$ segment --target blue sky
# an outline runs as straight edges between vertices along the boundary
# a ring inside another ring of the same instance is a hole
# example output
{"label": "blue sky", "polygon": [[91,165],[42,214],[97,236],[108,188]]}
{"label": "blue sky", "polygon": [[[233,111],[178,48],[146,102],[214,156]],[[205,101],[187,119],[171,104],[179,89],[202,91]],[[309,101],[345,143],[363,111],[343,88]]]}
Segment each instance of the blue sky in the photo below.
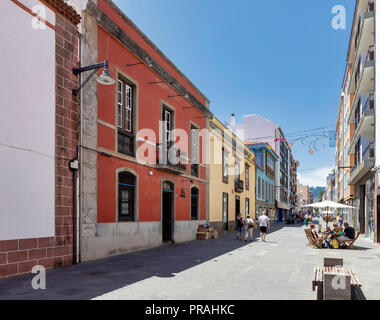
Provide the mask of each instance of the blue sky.
{"label": "blue sky", "polygon": [[[232,111],[240,124],[243,115],[257,113],[280,125],[285,133],[290,133],[335,125],[339,98],[342,84],[355,0],[319,0],[315,1],[293,0],[274,0],[268,1],[244,0],[113,0],[134,22],[192,81],[211,101],[210,109],[221,121],[228,121]],[[334,149],[328,147],[328,139],[319,142],[312,156],[308,152],[309,144],[294,143],[293,156],[300,161],[299,176],[301,183],[313,185],[323,185],[328,171],[334,167]],[[346,30],[334,30],[330,24],[334,16],[331,12],[334,5],[343,5],[346,10]]]}

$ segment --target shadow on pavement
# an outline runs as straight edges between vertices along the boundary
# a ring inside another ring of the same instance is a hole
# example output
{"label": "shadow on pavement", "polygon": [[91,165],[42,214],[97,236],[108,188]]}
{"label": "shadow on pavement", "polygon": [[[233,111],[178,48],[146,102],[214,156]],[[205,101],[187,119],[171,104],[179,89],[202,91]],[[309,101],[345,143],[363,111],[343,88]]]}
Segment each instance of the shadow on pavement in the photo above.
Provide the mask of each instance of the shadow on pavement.
{"label": "shadow on pavement", "polygon": [[[0,299],[91,299],[115,290],[152,277],[174,277],[178,273],[208,261],[218,261],[217,257],[225,254],[234,255],[234,251],[256,242],[236,240],[236,232],[220,235],[219,240],[193,241],[177,244],[166,245],[151,249],[134,252],[71,266],[48,270],[46,272],[46,290],[32,290],[31,281],[35,275],[29,274],[7,279],[0,280]],[[273,223],[269,234],[278,231],[285,227],[300,228],[300,225],[289,225]],[[254,239],[259,237],[259,230],[254,230]],[[270,243],[276,242],[266,241]]]}

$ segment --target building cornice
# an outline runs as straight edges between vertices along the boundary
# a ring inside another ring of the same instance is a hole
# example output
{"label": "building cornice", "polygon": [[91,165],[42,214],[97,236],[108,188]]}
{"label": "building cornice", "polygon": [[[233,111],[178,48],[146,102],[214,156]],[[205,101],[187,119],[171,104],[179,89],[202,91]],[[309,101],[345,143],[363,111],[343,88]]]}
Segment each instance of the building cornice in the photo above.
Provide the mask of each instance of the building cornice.
{"label": "building cornice", "polygon": [[187,78],[167,56],[148,38],[133,22],[130,18],[129,18],[117,7],[113,1],[109,0],[104,0],[114,11],[118,13],[121,18],[140,35],[163,59],[172,67],[190,84],[192,88],[198,92],[208,103],[210,103],[209,99]]}
{"label": "building cornice", "polygon": [[81,22],[81,17],[72,6],[69,5],[62,0],[40,0],[41,2],[45,4],[55,12],[60,14],[74,24],[77,25]]}
{"label": "building cornice", "polygon": [[96,5],[92,1],[88,1],[86,11],[93,17],[94,17],[98,24],[106,31],[116,39],[139,59],[146,64],[151,64],[151,69],[175,90],[183,95],[187,95],[189,96],[188,100],[205,115],[211,118],[213,115],[211,111],[206,107],[195,97],[173,76],[152,57],[118,25]]}

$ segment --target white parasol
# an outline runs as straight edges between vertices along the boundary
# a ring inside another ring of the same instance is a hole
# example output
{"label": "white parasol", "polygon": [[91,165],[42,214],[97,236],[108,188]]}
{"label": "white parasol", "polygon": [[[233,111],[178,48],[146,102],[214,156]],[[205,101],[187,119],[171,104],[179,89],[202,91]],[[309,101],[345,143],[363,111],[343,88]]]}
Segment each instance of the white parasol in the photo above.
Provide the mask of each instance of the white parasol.
{"label": "white parasol", "polygon": [[[327,210],[326,213],[328,217],[329,211],[329,209],[333,210],[334,209],[340,208],[345,209],[351,209],[356,208],[351,206],[350,206],[339,203],[338,203],[331,201],[321,201],[323,202],[319,202],[303,206],[304,207],[323,208]],[[326,229],[328,225],[328,218],[327,216],[326,223]]]}

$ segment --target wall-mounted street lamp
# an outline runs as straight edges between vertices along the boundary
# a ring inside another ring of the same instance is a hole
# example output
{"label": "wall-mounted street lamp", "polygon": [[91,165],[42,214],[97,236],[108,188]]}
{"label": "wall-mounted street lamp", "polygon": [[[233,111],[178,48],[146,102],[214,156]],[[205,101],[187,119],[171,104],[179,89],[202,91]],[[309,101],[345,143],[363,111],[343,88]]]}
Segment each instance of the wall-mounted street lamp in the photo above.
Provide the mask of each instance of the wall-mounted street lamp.
{"label": "wall-mounted street lamp", "polygon": [[108,61],[104,61],[104,62],[97,64],[91,65],[86,67],[78,68],[73,68],[73,75],[77,75],[83,72],[93,70],[93,71],[83,82],[80,86],[79,88],[75,89],[72,90],[73,95],[77,96],[80,91],[87,83],[97,72],[98,69],[103,68],[104,68],[102,74],[97,78],[97,82],[104,85],[112,85],[116,82],[115,81],[111,76],[108,67]]}

